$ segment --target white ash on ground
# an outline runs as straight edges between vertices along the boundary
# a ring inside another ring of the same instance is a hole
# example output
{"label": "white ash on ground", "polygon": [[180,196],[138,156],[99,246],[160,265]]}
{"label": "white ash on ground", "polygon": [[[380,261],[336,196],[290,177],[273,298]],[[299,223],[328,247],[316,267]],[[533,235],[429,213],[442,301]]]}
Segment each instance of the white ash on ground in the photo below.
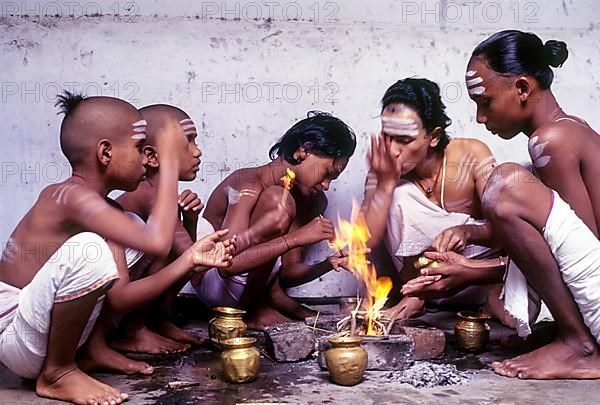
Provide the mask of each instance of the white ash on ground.
{"label": "white ash on ground", "polygon": [[410,384],[416,388],[427,388],[439,386],[455,385],[464,383],[470,380],[472,373],[464,371],[457,370],[456,366],[451,364],[438,364],[425,361],[419,361],[414,363],[411,367],[403,371],[390,372],[385,374],[386,381]]}

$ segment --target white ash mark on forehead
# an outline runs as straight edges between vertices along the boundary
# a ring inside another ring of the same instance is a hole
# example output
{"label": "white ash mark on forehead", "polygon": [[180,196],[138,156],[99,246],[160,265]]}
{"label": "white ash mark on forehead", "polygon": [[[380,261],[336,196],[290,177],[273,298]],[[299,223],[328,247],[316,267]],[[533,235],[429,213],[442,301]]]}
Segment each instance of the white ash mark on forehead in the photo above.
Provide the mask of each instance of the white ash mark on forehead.
{"label": "white ash mark on forehead", "polygon": [[484,93],[485,91],[485,87],[483,86],[476,86],[478,87],[471,88],[468,90],[469,94],[474,95],[480,95]]}

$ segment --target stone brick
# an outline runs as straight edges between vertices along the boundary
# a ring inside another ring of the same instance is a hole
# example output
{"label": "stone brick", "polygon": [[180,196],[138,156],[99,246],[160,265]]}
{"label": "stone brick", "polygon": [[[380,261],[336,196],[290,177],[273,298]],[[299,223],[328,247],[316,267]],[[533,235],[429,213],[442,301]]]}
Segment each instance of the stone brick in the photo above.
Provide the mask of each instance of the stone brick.
{"label": "stone brick", "polygon": [[392,327],[391,334],[405,334],[409,336],[413,339],[415,344],[414,357],[415,360],[423,360],[435,358],[440,356],[444,353],[446,341],[444,332],[440,329],[423,324],[417,324],[413,322],[400,322]]}
{"label": "stone brick", "polygon": [[[305,322],[308,326],[326,330],[330,331],[332,333],[337,333],[337,323],[344,317],[340,315],[320,315],[317,317],[311,317],[305,318]],[[314,323],[316,319],[316,324]]]}
{"label": "stone brick", "polygon": [[269,327],[265,329],[266,346],[269,351],[274,357],[277,362],[293,362],[303,360],[312,354],[315,348],[316,343],[316,339],[311,329],[302,323],[298,322],[296,323],[287,323]]}

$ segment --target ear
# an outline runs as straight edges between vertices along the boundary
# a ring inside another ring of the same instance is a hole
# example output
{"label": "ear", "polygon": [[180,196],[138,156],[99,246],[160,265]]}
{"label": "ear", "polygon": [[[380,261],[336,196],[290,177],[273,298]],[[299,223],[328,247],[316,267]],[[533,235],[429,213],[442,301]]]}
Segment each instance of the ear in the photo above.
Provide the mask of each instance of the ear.
{"label": "ear", "polygon": [[293,153],[293,155],[292,156],[296,162],[300,163],[304,160],[305,160],[309,153],[304,148],[300,147]]}
{"label": "ear", "polygon": [[108,165],[112,159],[112,145],[110,141],[106,139],[103,139],[98,142],[97,149],[97,157],[99,162],[104,166],[108,166]]}
{"label": "ear", "polygon": [[433,148],[437,146],[439,144],[441,135],[442,135],[442,129],[441,127],[437,127],[430,131],[428,135],[429,137],[430,135],[431,139],[429,143],[429,146]]}
{"label": "ear", "polygon": [[153,168],[159,168],[158,154],[154,146],[149,145],[145,145],[143,148],[143,153],[147,160],[147,165]]}
{"label": "ear", "polygon": [[517,91],[517,95],[518,99],[521,104],[525,104],[531,95],[532,90],[533,86],[530,78],[524,76],[516,79],[514,85]]}

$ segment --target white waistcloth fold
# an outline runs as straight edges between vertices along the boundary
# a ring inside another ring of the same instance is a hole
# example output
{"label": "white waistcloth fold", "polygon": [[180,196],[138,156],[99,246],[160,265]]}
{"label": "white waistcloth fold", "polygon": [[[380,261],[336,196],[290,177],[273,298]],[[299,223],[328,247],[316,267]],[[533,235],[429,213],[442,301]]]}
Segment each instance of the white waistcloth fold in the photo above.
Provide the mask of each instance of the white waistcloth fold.
{"label": "white waistcloth fold", "polygon": [[[386,245],[396,264],[398,269],[402,268],[404,258],[421,254],[430,247],[437,236],[445,230],[451,227],[463,225],[478,225],[485,224],[485,220],[477,220],[465,213],[449,212],[438,206],[426,198],[416,185],[407,180],[402,180],[395,190],[387,221],[386,238]],[[461,253],[465,256],[471,258],[479,255],[490,248],[470,243]]]}
{"label": "white waistcloth fold", "polygon": [[[84,232],[75,235],[67,240],[38,271],[30,283],[21,289],[0,282],[0,338],[0,361],[16,374],[26,378],[37,378],[47,352],[48,336],[53,308],[55,304],[76,300],[105,286],[119,277],[114,258],[105,240],[96,234],[88,232]],[[103,297],[99,298],[80,338],[79,345],[84,343],[93,327],[102,305]]]}
{"label": "white waistcloth fold", "polygon": [[560,269],[562,277],[571,292],[587,327],[600,344],[600,242],[592,232],[563,199],[553,190],[554,198],[553,205],[544,230],[543,235]]}
{"label": "white waistcloth fold", "polygon": [[[477,220],[465,213],[451,212],[446,211],[429,200],[414,183],[407,180],[401,180],[400,184],[396,187],[388,216],[385,243],[397,270],[401,271],[404,265],[404,258],[419,255],[429,249],[437,236],[450,227],[465,225],[480,225],[485,224],[485,220]],[[489,288],[485,286],[470,286],[455,295],[456,296],[431,301],[434,303],[447,305],[468,303],[476,305],[485,303]],[[496,257],[501,254],[501,250],[475,244],[468,244],[460,254],[473,259],[482,259]]]}

